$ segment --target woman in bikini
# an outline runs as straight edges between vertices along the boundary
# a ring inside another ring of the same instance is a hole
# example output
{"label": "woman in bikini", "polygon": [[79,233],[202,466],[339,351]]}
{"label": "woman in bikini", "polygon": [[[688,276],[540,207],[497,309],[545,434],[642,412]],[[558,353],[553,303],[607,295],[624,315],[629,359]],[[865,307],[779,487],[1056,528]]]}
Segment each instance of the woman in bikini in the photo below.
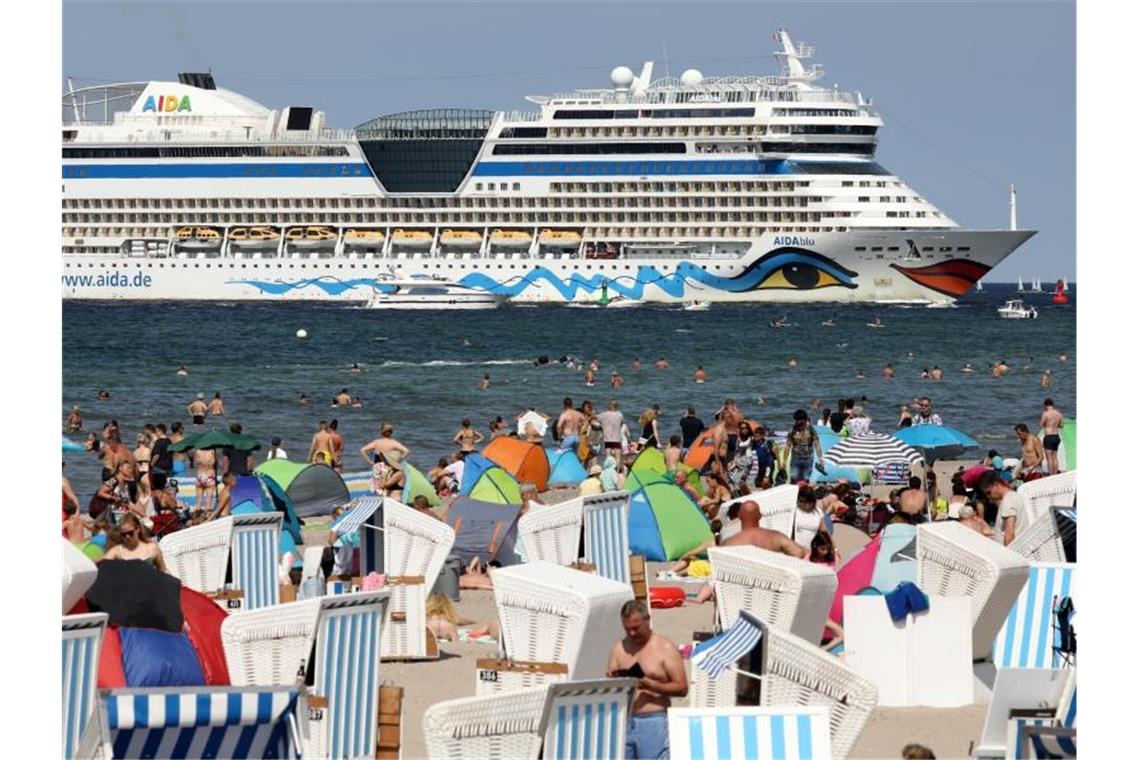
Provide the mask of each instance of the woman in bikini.
{"label": "woman in bikini", "polygon": [[461,423],[461,429],[457,432],[453,438],[453,442],[458,444],[461,454],[466,455],[474,452],[476,445],[484,440],[483,435],[473,428],[469,419],[465,417]]}
{"label": "woman in bikini", "polygon": [[161,551],[156,542],[152,542],[140,519],[131,512],[121,518],[116,526],[111,529],[109,537],[110,548],[98,561],[117,560],[138,560],[150,562],[159,572],[167,572]]}
{"label": "woman in bikini", "polygon": [[196,479],[196,486],[195,509],[203,509],[208,515],[213,509],[213,505],[216,489],[216,456],[214,451],[209,449],[193,450],[193,463]]}

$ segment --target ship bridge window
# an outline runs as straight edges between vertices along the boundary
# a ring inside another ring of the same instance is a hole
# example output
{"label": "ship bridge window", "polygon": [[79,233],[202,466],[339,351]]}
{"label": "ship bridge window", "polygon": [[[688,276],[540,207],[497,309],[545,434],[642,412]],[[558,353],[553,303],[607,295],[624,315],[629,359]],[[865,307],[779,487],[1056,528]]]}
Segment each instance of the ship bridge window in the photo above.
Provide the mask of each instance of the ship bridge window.
{"label": "ship bridge window", "polygon": [[764,142],[760,145],[765,152],[788,153],[848,153],[862,155],[873,155],[875,148],[874,143],[806,143],[784,142]]}

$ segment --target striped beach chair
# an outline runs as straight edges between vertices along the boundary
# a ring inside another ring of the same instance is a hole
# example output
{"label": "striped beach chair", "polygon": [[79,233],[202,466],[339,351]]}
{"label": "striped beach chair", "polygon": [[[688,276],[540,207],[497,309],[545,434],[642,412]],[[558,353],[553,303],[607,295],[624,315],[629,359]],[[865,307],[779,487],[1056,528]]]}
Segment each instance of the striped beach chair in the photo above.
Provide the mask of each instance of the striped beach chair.
{"label": "striped beach chair", "polygon": [[425,515],[412,508],[386,498],[383,504],[383,525],[384,559],[388,588],[391,594],[381,647],[382,657],[420,659],[438,656],[438,648],[427,628],[426,601],[455,542],[455,532],[447,523]]}
{"label": "striped beach chair", "polygon": [[822,635],[837,586],[837,574],[824,566],[751,546],[710,548],[708,553],[717,594],[717,614],[722,629],[730,628],[743,610],[747,610],[768,624],[787,630],[810,641],[818,641]]}
{"label": "striped beach chair", "polygon": [[278,553],[283,516],[280,512],[234,515],[231,540],[231,574],[234,588],[245,593],[244,608],[251,610],[279,604]]}
{"label": "striped beach chair", "polygon": [[966,596],[970,598],[973,618],[973,657],[977,660],[989,657],[994,641],[1029,576],[1029,561],[999,543],[955,522],[918,525],[916,548],[918,563],[918,586],[928,594],[935,596]]}
{"label": "striped beach chair", "polygon": [[294,686],[123,689],[106,692],[102,706],[115,758],[301,758],[303,686]]}
{"label": "striped beach chair", "polygon": [[1013,714],[1010,718],[1007,731],[1007,757],[1017,760],[1034,759],[1076,758],[1077,696],[1076,668],[1069,670],[1065,688],[1055,710],[1046,715],[1028,716]]}
{"label": "striped beach chair", "polygon": [[567,566],[576,562],[583,521],[583,498],[579,497],[551,506],[533,506],[518,520],[518,536],[529,562],[544,561],[558,565]]}
{"label": "striped beach chair", "polygon": [[108,619],[106,613],[95,613],[62,617],[62,726],[64,758],[99,757],[106,753],[99,750],[104,741],[97,714],[96,688],[101,646]]}
{"label": "striped beach chair", "polygon": [[294,683],[299,673],[304,674],[313,656],[313,648],[320,615],[320,597],[248,611],[236,611],[228,615],[221,625],[221,638],[231,685],[239,686],[270,685],[286,685]]}
{"label": "striped beach chair", "polygon": [[375,758],[377,746],[377,721],[379,706],[381,641],[389,604],[389,591],[357,593],[320,598],[315,648],[314,686],[308,701],[309,731],[305,744],[305,756],[336,759]]}
{"label": "striped beach chair", "polygon": [[425,712],[423,724],[428,756],[432,758],[543,758],[547,760],[623,760],[629,715],[636,684],[635,679],[606,679],[593,681],[570,681],[533,688],[452,700],[433,705]]}
{"label": "striped beach chair", "polygon": [[1048,563],[1035,563],[1030,566],[1028,578],[1011,608],[993,643],[992,654],[993,664],[998,668],[1053,668],[1062,666],[1057,657],[1057,650],[1060,646],[1060,632],[1056,624],[1055,610],[1059,602],[1066,598],[1075,599],[1076,564]]}
{"label": "striped beach chair", "polygon": [[596,574],[626,584],[631,582],[629,550],[628,513],[629,493],[589,495],[583,498],[582,513],[584,528],[584,540],[585,558],[594,565]]}
{"label": "striped beach chair", "polygon": [[725,758],[766,758],[796,760],[828,760],[833,756],[828,729],[828,709],[822,706],[777,708],[748,707],[707,709],[701,708],[671,708],[668,712],[669,742],[670,757],[674,760],[719,760]]}

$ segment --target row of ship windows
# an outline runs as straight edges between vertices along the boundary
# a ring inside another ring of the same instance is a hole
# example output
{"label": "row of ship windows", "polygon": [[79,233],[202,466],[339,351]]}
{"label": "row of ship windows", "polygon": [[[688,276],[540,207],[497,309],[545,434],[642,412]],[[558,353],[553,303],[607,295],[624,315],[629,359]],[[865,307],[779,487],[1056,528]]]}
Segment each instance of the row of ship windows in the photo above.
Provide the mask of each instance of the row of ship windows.
{"label": "row of ship windows", "polygon": [[[157,268],[186,269],[191,268],[246,269],[248,265],[243,263],[172,263],[168,264],[160,263],[135,264],[140,269],[145,268],[150,269]],[[471,268],[481,270],[503,270],[530,269],[533,265],[525,264],[467,264],[460,262],[448,262],[447,267]],[[330,264],[279,264],[261,263],[254,267],[260,270],[272,268],[281,269],[329,269]],[[107,263],[73,263],[67,262],[64,268],[107,268]],[[609,265],[609,271],[632,271],[632,265]],[[360,269],[385,268],[389,265],[377,263],[372,265],[359,264]],[[607,270],[606,265],[592,264],[587,268],[590,272]],[[705,270],[722,271],[722,265],[704,265],[700,268]],[[358,264],[336,264],[337,269],[356,269]],[[577,271],[581,270],[581,265],[569,265],[572,270]],[[441,269],[443,264],[435,264],[435,269]],[[110,264],[117,269],[119,264]],[[108,250],[109,254],[119,251]],[[431,264],[424,267],[429,269]]]}
{"label": "row of ship windows", "polygon": [[[493,147],[491,155],[614,155],[687,154],[687,145],[681,142],[545,142],[541,143],[501,143]],[[696,143],[696,153],[850,153],[864,155],[873,155],[875,146],[873,142],[855,143],[764,142],[756,143],[750,141],[746,143],[736,142],[725,144]]]}
{"label": "row of ship windows", "polygon": [[596,127],[586,126],[539,128],[533,131],[523,132],[518,128],[504,128],[498,135],[499,139],[573,138],[597,137],[601,138],[624,137],[665,137],[764,136],[769,134],[862,135],[876,135],[878,127],[869,125],[804,125],[800,124],[778,125],[744,124],[746,125],[634,126]]}
{"label": "row of ship windows", "polygon": [[105,147],[63,147],[62,154],[63,159],[157,159],[180,158],[248,158],[271,157],[348,157],[348,148],[342,145],[273,145],[239,144],[212,146],[127,146]]}

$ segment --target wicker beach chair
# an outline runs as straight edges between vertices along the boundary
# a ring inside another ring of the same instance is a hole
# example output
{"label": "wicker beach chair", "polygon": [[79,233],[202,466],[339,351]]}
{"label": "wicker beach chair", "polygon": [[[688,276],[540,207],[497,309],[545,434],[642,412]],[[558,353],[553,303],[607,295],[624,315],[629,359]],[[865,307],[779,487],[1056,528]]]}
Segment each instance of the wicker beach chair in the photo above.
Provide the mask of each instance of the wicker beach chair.
{"label": "wicker beach chair", "polygon": [[1062,473],[1038,479],[1024,484],[1018,488],[1017,492],[1025,505],[1026,515],[1031,526],[1037,521],[1047,515],[1052,507],[1073,507],[1076,496],[1076,470]]}
{"label": "wicker beach chair", "polygon": [[599,576],[627,584],[631,582],[629,547],[628,518],[629,493],[609,493],[583,497],[582,511],[584,530],[584,547],[586,560],[593,564]]}
{"label": "wicker beach chair", "polygon": [[305,741],[306,757],[359,758],[375,756],[377,714],[379,702],[380,643],[389,600],[388,590],[328,596],[232,614],[222,624],[221,635],[231,682],[236,685],[290,684],[310,670],[314,676],[308,700],[309,734]]}
{"label": "wicker beach chair", "polygon": [[578,560],[578,550],[583,518],[583,499],[579,497],[551,506],[533,506],[518,520],[518,535],[529,562],[542,561],[564,566],[570,565]]}
{"label": "wicker beach chair", "polygon": [[634,597],[630,585],[542,561],[499,569],[493,573],[494,592],[500,623],[502,645],[509,660],[530,663],[558,664],[565,667],[564,675],[536,672],[521,675],[517,681],[506,675],[496,681],[480,680],[480,690],[500,690],[533,685],[553,680],[575,680],[604,677],[610,644],[622,638],[620,607]]}
{"label": "wicker beach chair", "polygon": [[846,757],[878,704],[878,691],[873,682],[818,646],[779,628],[766,624],[746,611],[735,625],[710,646],[722,648],[721,652],[704,652],[704,656],[724,659],[746,661],[755,670],[730,667],[712,668],[714,675],[694,663],[690,675],[690,707],[716,712],[737,707],[740,686],[750,687],[759,680],[758,704],[765,707],[782,708],[809,705],[827,707],[831,747],[835,757]]}
{"label": "wicker beach chair", "polygon": [[993,642],[1029,575],[1029,564],[1023,557],[957,522],[919,525],[916,546],[918,565],[918,586],[928,594],[938,596],[965,596],[970,597],[973,615],[973,655],[976,660],[988,657]]}
{"label": "wicker beach chair", "polygon": [[586,758],[621,760],[624,754],[628,717],[636,683],[634,679],[606,679],[593,681],[571,681],[534,688],[446,701],[429,707],[424,716],[423,727],[429,758],[545,758],[551,760],[579,760]]}
{"label": "wicker beach chair", "polygon": [[110,748],[98,717],[96,688],[102,642],[108,619],[105,612],[62,617],[62,746],[64,758],[92,758],[110,756]]}
{"label": "wicker beach chair", "polygon": [[124,689],[105,692],[101,708],[110,738],[114,758],[300,758],[302,754],[301,738],[305,730],[304,687],[296,685],[286,686],[158,688]]}
{"label": "wicker beach chair", "polygon": [[1075,599],[1076,564],[1034,563],[1030,567],[1027,581],[1012,606],[993,643],[992,660],[996,668],[1061,668],[1062,633],[1056,617],[1056,609],[1059,602],[1066,598]]}
{"label": "wicker beach chair", "polygon": [[1062,563],[1066,561],[1064,542],[1056,517],[1056,508],[1048,507],[1043,515],[1030,522],[1028,527],[1017,534],[1008,548],[1032,562],[1043,562]]}
{"label": "wicker beach chair", "polygon": [[433,655],[434,641],[429,645],[426,612],[427,593],[432,588],[455,541],[455,531],[444,522],[422,514],[412,508],[386,498],[383,505],[384,565],[391,597],[381,645],[382,656],[386,658],[426,658]]}
{"label": "wicker beach chair", "polygon": [[234,515],[231,542],[231,571],[234,588],[245,593],[243,608],[253,610],[278,604],[280,590],[278,572],[278,555],[283,519],[283,515],[278,512]]}
{"label": "wicker beach chair", "polygon": [[809,705],[784,708],[752,707],[720,708],[671,708],[668,712],[668,722],[670,757],[674,760],[720,760],[724,758],[780,758],[790,760],[825,760],[833,756],[833,748],[828,735],[828,709]]}
{"label": "wicker beach chair", "polygon": [[[722,505],[719,513],[723,522],[727,522],[727,510],[734,505],[748,501],[753,501],[759,506],[761,515],[760,526],[769,529],[777,531],[786,536],[790,535],[793,530],[799,487],[793,484],[787,484],[741,496],[726,502]],[[722,539],[727,537],[722,534]]]}
{"label": "wicker beach chair", "polygon": [[222,590],[225,584],[227,566],[230,555],[234,517],[230,516],[188,528],[169,534],[160,540],[160,546],[168,571],[181,580],[183,585],[205,594],[211,594]]}
{"label": "wicker beach chair", "polygon": [[73,544],[66,539],[61,539],[63,544],[62,549],[62,614],[66,615],[78,601],[84,597],[86,593],[94,583],[98,574],[96,565]]}
{"label": "wicker beach chair", "polygon": [[824,566],[752,546],[735,546],[709,549],[709,556],[717,597],[717,614],[721,628],[728,628],[735,622],[741,610],[747,610],[766,623],[792,632],[810,641],[817,642],[822,635],[837,586],[837,574]]}

